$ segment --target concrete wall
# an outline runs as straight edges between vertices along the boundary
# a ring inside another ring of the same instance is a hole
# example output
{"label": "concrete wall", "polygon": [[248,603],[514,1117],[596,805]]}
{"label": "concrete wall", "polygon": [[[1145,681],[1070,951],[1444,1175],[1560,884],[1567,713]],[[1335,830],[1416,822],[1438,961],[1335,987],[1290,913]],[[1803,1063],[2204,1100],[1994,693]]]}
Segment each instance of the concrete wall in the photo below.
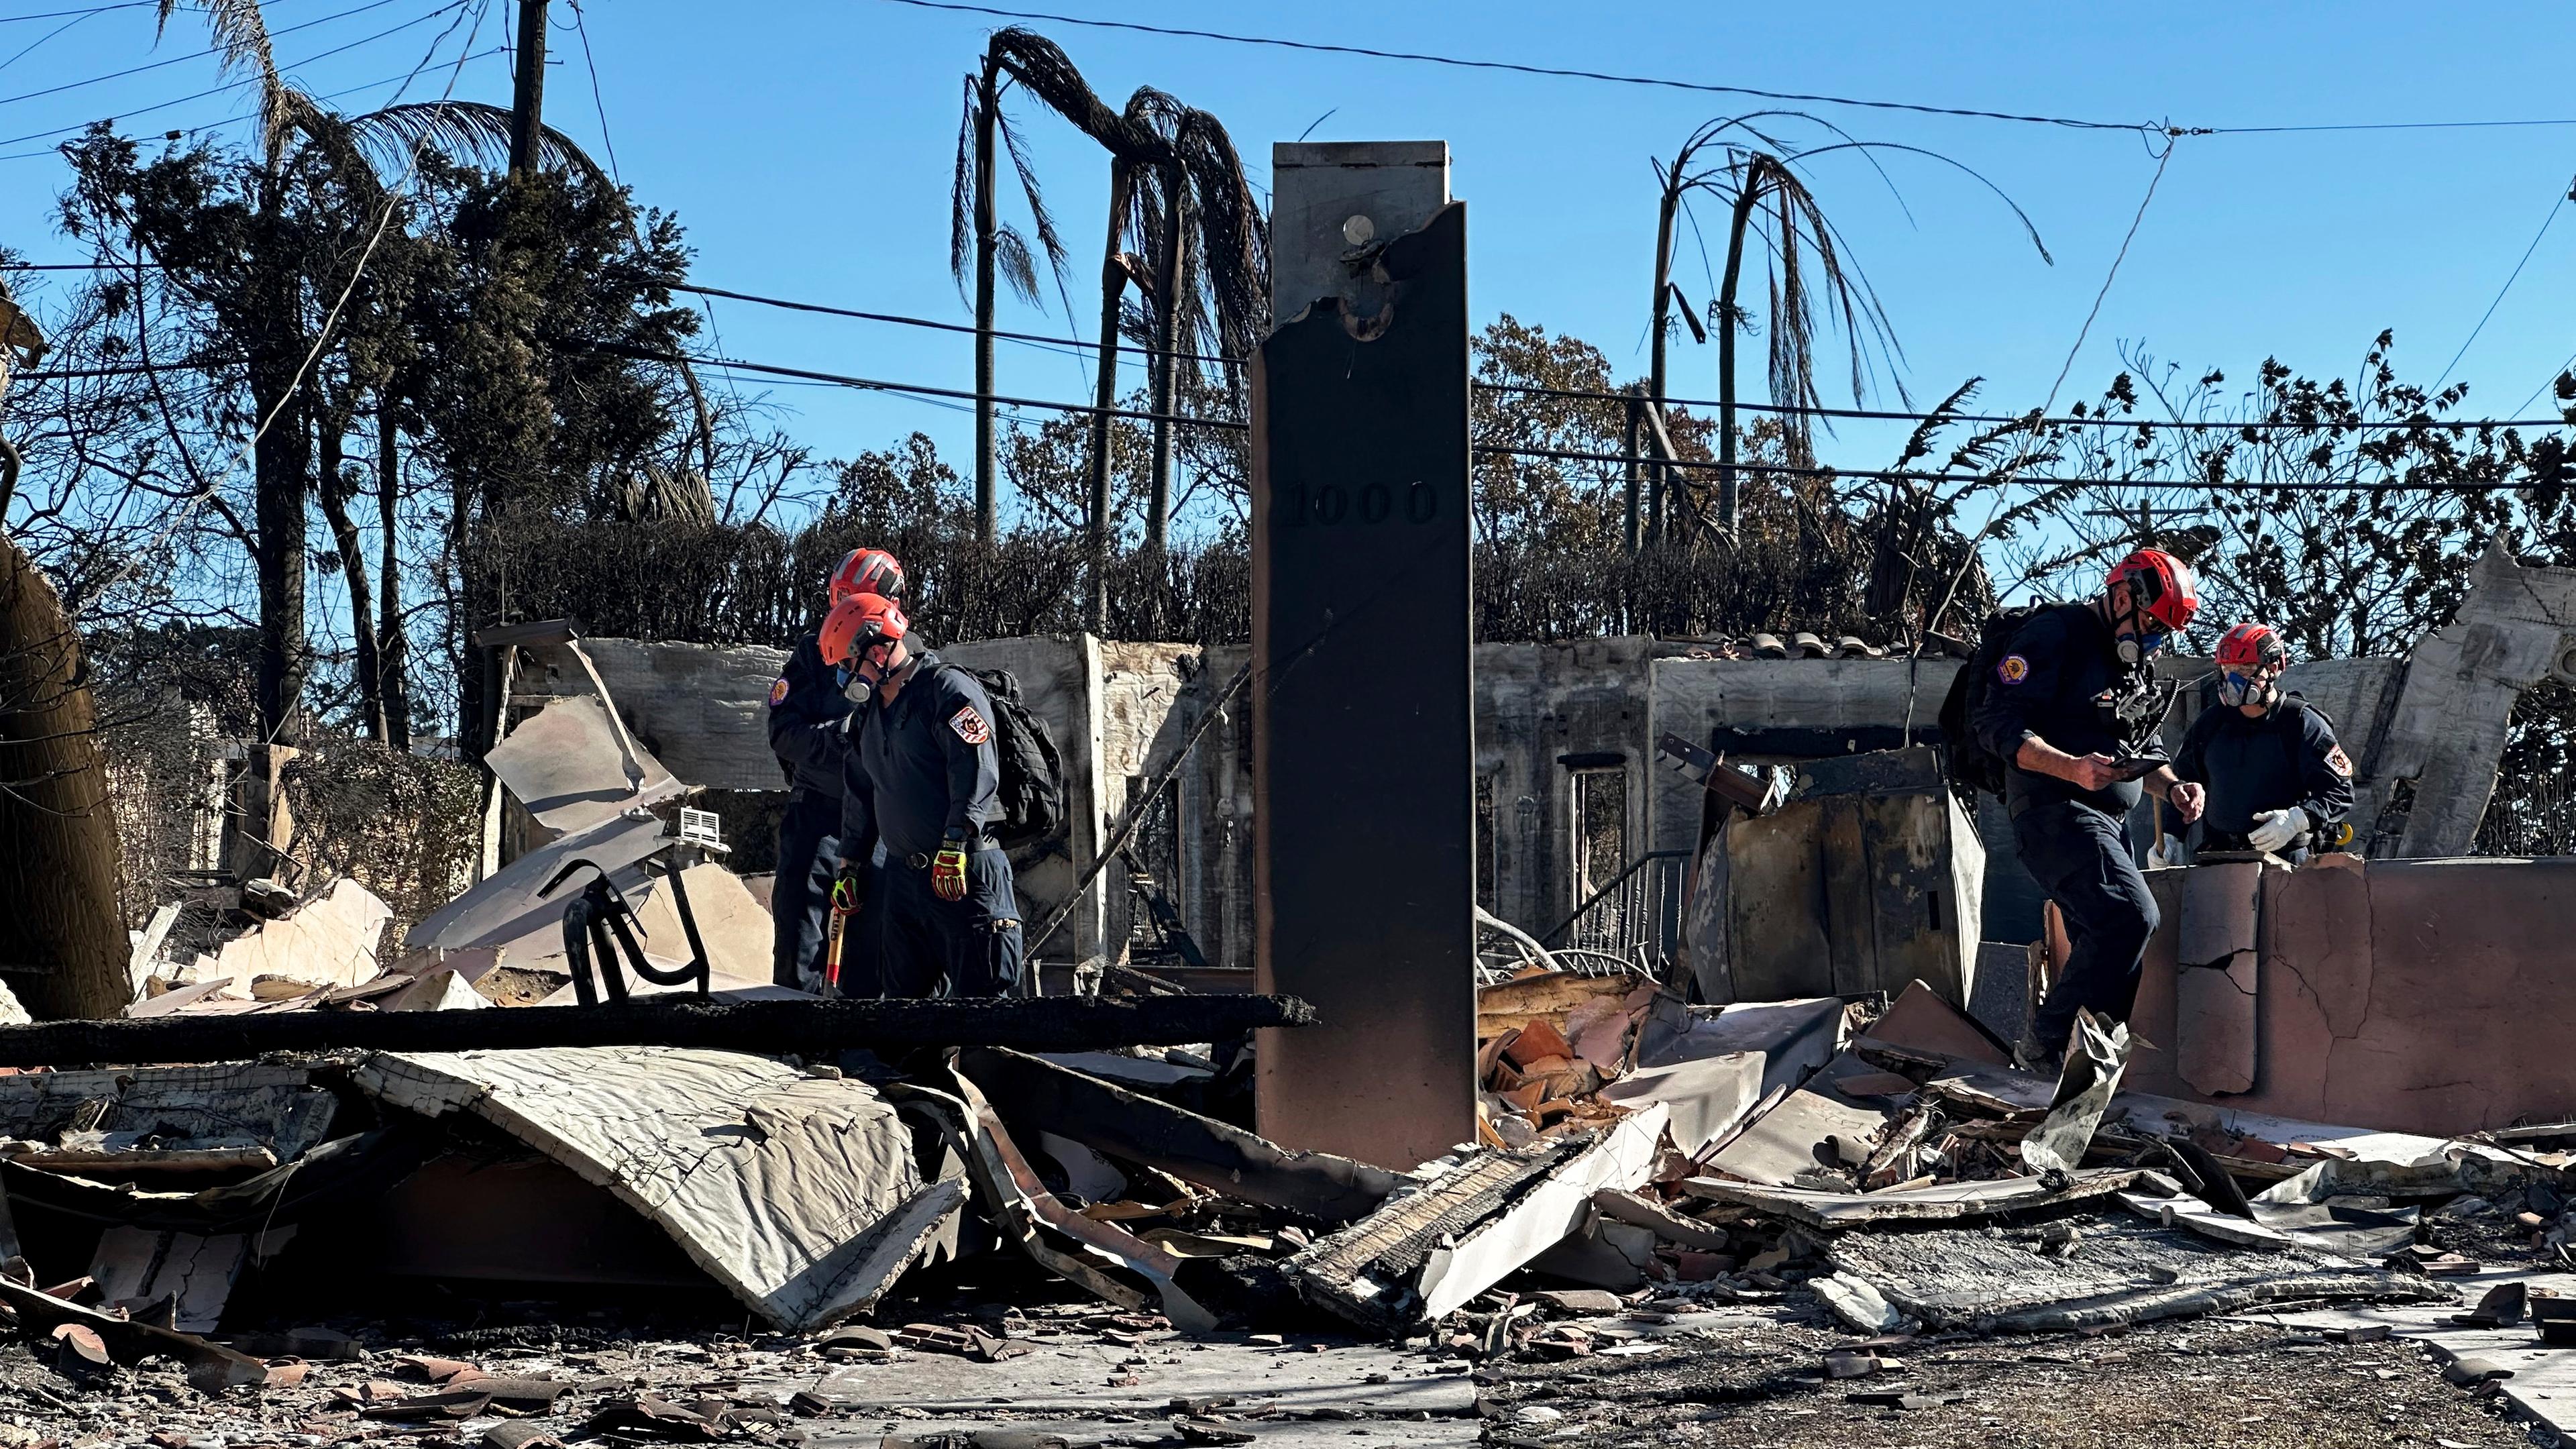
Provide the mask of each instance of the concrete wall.
{"label": "concrete wall", "polygon": [[2198,1030],[2214,1029],[2176,1000],[2181,958],[2192,953],[2194,880],[2212,868],[2150,872],[2166,919],[2151,948],[2132,1030],[2145,1041],[2130,1066],[2129,1083],[2141,1090],[2305,1120],[2442,1136],[2576,1114],[2576,1053],[2568,1049],[2568,1025],[2576,1019],[2576,971],[2567,970],[2569,940],[2576,939],[2576,858],[2377,860],[2331,855],[2297,872],[2274,867],[2261,871],[2255,969],[2254,1070],[2252,1090],[2223,1096],[2201,1092],[2182,1076]]}
{"label": "concrete wall", "polygon": [[[1943,660],[1721,660],[1690,657],[1690,646],[1624,637],[1553,644],[1488,644],[1476,646],[1476,775],[1492,806],[1487,847],[1495,912],[1535,932],[1554,928],[1578,903],[1574,780],[1579,769],[1614,769],[1624,778],[1626,856],[1696,845],[1703,791],[1655,762],[1654,741],[1668,731],[1703,744],[1723,731],[1741,760],[1785,763],[1882,748],[1931,730],[1958,664]],[[1242,648],[1100,641],[1087,637],[976,641],[942,651],[962,663],[1011,669],[1064,750],[1074,824],[1062,854],[1023,873],[1024,910],[1036,922],[1064,896],[1127,804],[1130,781],[1148,777],[1174,753],[1246,656]],[[784,652],[602,639],[585,642],[632,730],[684,782],[728,790],[777,790],[782,779],[765,741],[765,697]],[[1212,964],[1248,966],[1252,955],[1250,721],[1239,700],[1180,773],[1179,879],[1163,883]],[[2289,681],[2336,717],[2353,756],[2360,760],[2403,672],[2398,660],[2337,660],[2294,665]],[[1984,931],[1992,939],[2027,940],[2037,933],[2038,893],[2020,869],[2001,808],[1985,801],[1977,825],[1986,849]],[[1119,953],[1129,936],[1131,899],[1123,866],[1103,872],[1048,955]],[[553,692],[582,692],[577,680],[557,681],[552,651],[539,651],[540,667],[522,670],[516,692],[523,711]],[[2167,728],[2174,744],[2200,703],[2189,687]],[[2207,660],[2164,660],[2167,677],[2200,678]]]}

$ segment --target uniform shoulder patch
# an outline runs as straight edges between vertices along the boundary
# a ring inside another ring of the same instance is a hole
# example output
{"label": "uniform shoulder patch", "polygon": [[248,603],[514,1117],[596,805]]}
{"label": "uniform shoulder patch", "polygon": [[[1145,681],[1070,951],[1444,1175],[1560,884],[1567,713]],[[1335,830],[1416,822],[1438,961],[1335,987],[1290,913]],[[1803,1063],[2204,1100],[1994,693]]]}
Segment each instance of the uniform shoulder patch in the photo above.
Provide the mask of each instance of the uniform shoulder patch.
{"label": "uniform shoulder patch", "polygon": [[789,679],[782,676],[775,680],[769,691],[768,700],[770,706],[774,708],[784,703],[789,696],[791,688]]}
{"label": "uniform shoulder patch", "polygon": [[2017,684],[2023,682],[2031,672],[2028,660],[2019,654],[2005,656],[1997,665],[1998,678],[2005,684]]}
{"label": "uniform shoulder patch", "polygon": [[2343,748],[2338,744],[2329,750],[2325,763],[2339,776],[2348,779],[2353,776],[2353,768],[2350,760]]}
{"label": "uniform shoulder patch", "polygon": [[949,728],[970,746],[980,746],[988,742],[991,736],[989,724],[984,717],[972,704],[962,706],[948,721]]}

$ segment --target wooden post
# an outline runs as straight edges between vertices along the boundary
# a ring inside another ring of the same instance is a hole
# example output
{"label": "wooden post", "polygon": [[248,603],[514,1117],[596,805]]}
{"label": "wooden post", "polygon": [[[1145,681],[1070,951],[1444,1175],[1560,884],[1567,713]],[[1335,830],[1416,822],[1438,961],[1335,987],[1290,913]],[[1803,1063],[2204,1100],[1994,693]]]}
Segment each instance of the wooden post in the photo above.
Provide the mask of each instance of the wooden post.
{"label": "wooden post", "polygon": [[1633,386],[1625,407],[1625,419],[1623,432],[1625,551],[1632,558],[1639,554],[1641,543],[1641,502],[1642,466],[1639,454],[1643,408]]}

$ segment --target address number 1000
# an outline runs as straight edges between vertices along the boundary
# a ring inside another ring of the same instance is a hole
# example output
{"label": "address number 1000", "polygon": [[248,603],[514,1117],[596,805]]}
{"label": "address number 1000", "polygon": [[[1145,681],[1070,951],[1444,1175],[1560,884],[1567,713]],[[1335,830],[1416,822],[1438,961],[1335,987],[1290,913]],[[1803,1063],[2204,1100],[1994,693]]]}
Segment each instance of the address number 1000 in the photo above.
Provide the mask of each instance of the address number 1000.
{"label": "address number 1000", "polygon": [[1293,485],[1279,490],[1274,516],[1282,525],[1337,525],[1354,522],[1372,526],[1398,520],[1417,525],[1432,522],[1438,515],[1438,493],[1430,484],[1416,482],[1399,485],[1372,483],[1353,488],[1336,485],[1317,486]]}

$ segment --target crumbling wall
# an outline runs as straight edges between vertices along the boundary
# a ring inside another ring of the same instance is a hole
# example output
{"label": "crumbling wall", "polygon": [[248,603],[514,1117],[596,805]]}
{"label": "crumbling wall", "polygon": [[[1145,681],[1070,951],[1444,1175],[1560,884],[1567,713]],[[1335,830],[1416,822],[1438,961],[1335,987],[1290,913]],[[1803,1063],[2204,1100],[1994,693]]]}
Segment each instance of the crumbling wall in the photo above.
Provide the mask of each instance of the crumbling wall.
{"label": "crumbling wall", "polygon": [[[1626,858],[1696,846],[1705,792],[1655,763],[1654,740],[1666,730],[1703,743],[1714,735],[1741,760],[1792,764],[1933,739],[1940,703],[1959,664],[1941,659],[1717,659],[1692,646],[1631,636],[1560,643],[1490,643],[1476,647],[1479,891],[1497,915],[1536,932],[1556,927],[1581,899],[1576,777],[1609,771],[1619,780],[1619,852]],[[1099,641],[1086,635],[953,644],[944,652],[962,662],[1013,669],[1064,747],[1075,809],[1069,859],[1048,860],[1022,878],[1033,919],[1063,897],[1139,781],[1164,764],[1244,657],[1242,647]],[[748,791],[782,788],[763,725],[767,685],[785,659],[782,651],[591,639],[585,643],[638,739],[692,783]],[[1210,962],[1248,966],[1251,940],[1250,743],[1247,717],[1222,723],[1207,735],[1176,783],[1177,880],[1162,882]],[[2287,681],[2333,715],[2355,760],[2367,760],[2402,673],[2400,660],[2324,660],[2294,664]],[[1985,933],[2003,940],[2036,935],[2038,894],[2019,865],[2001,808],[1986,801],[1977,821],[1985,848]],[[1124,867],[1105,870],[1049,954],[1118,952],[1130,938],[1132,912]],[[515,690],[521,696],[587,692],[568,653],[542,648]],[[2205,689],[2186,686],[2165,729],[2171,746],[2208,700]],[[2211,669],[2206,658],[2168,657],[2158,666],[2167,679],[2202,681]],[[2157,814],[2144,806],[2133,830],[2143,851]]]}
{"label": "crumbling wall", "polygon": [[1653,773],[1649,657],[1653,642],[1634,636],[1556,644],[1484,644],[1476,647],[1476,717],[1478,793],[1492,801],[1490,837],[1477,845],[1492,852],[1494,913],[1531,931],[1548,931],[1565,919],[1578,903],[1576,778],[1587,771],[1615,771],[1622,783],[1624,852],[1631,859],[1645,851],[1650,835],[1649,798]]}
{"label": "crumbling wall", "polygon": [[2186,884],[2209,867],[2149,872],[2165,921],[2150,946],[2131,1034],[2139,1042],[2127,1078],[2134,1089],[2285,1117],[2439,1136],[2568,1117],[2576,1108],[2576,1054],[2566,1049],[2566,1022],[2576,1019],[2576,974],[2565,970],[2566,942],[2576,936],[2576,858],[2372,860],[2337,854],[2295,871],[2267,866],[2261,874],[2254,983],[2254,1069],[2251,1090],[2225,1095],[2200,1091],[2186,1077],[2186,1067],[2210,1043],[2192,1041],[2195,1030],[2235,1031],[2229,1019],[2201,1025],[2180,1007],[2178,974],[2209,969],[2183,956],[2209,952],[2187,942]]}
{"label": "crumbling wall", "polygon": [[2576,569],[2521,566],[2498,538],[2473,569],[2471,586],[2449,623],[2420,640],[2405,667],[2404,679],[2365,752],[2346,747],[2360,765],[2354,821],[2357,836],[2373,857],[2434,857],[2465,853],[2470,847],[2495,785],[2498,762],[2507,741],[2513,707],[2524,690],[2545,680],[2576,683]]}

